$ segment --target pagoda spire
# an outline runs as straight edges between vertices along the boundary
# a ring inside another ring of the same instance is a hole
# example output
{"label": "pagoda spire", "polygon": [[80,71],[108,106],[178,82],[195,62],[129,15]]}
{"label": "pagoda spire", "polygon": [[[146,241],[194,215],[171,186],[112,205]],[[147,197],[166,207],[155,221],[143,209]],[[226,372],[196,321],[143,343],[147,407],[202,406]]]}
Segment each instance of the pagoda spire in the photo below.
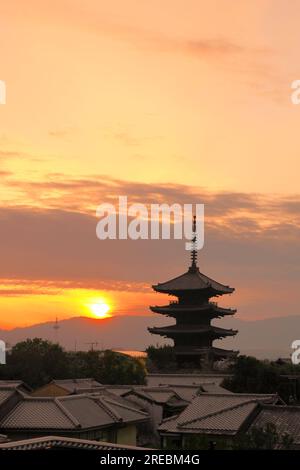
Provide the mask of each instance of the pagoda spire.
{"label": "pagoda spire", "polygon": [[196,215],[193,215],[193,223],[192,227],[193,237],[191,241],[192,242],[191,259],[191,265],[189,269],[190,272],[195,272],[198,270],[197,261],[197,241],[196,222]]}

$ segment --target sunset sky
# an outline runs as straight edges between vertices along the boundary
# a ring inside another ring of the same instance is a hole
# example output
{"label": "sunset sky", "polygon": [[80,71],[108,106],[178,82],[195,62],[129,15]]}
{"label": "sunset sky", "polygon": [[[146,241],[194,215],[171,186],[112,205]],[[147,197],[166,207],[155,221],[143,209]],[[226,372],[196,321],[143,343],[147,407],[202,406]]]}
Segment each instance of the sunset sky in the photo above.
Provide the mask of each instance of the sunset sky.
{"label": "sunset sky", "polygon": [[129,202],[205,203],[205,245],[199,256],[199,266],[204,273],[236,288],[236,292],[219,303],[238,308],[238,318],[248,320],[300,314],[300,192],[299,188],[300,158],[300,106],[291,104],[291,83],[300,77],[299,49],[300,37],[300,1],[270,0],[50,0],[11,0],[0,5],[0,79],[7,83],[7,104],[0,106],[0,329],[81,315],[92,315],[91,303],[109,303],[112,315],[149,315],[148,306],[162,301],[158,294],[152,293],[151,285],[182,273],[188,266],[188,256],[182,241],[101,241],[96,238],[96,207],[103,202],[115,202],[118,195],[127,195]]}

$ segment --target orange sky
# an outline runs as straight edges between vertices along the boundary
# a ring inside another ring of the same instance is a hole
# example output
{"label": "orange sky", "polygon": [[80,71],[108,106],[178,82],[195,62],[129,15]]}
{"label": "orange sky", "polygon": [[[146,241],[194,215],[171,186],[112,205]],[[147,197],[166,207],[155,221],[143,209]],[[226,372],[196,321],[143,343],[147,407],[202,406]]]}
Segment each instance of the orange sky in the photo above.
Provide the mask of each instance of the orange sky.
{"label": "orange sky", "polygon": [[298,313],[299,253],[299,136],[300,107],[290,104],[291,82],[299,78],[300,3],[280,0],[163,0],[110,0],[43,0],[12,0],[1,5],[0,56],[0,77],[7,85],[7,104],[0,107],[0,216],[1,242],[0,290],[1,326],[11,327],[87,313],[86,304],[92,299],[105,299],[110,302],[114,313],[146,314],[148,303],[159,302],[148,286],[184,271],[188,258],[182,245],[150,245],[109,245],[110,250],[101,247],[93,232],[96,205],[122,193],[139,202],[161,201],[180,202],[185,198],[206,204],[206,245],[201,255],[206,273],[237,288],[236,294],[224,302],[238,307],[242,319],[253,319]]}

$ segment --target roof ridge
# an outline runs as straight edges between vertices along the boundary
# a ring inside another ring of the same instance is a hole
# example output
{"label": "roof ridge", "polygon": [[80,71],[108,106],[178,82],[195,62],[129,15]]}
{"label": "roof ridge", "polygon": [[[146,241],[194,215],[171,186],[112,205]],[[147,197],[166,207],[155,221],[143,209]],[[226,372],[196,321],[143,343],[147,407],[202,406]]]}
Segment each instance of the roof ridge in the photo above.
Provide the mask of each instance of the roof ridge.
{"label": "roof ridge", "polygon": [[[138,389],[133,389],[123,395],[124,399],[127,395],[133,394],[141,396],[148,400],[153,401],[151,402],[160,403],[155,398],[150,395],[151,391],[148,394],[146,391]],[[178,393],[170,388],[171,389],[167,391],[168,393],[174,396],[178,399],[182,400],[182,399]],[[151,392],[154,393],[156,392],[159,393],[163,393],[163,391],[157,390],[153,391]]]}
{"label": "roof ridge", "polygon": [[228,411],[231,411],[238,408],[250,403],[257,403],[256,399],[252,399],[244,402],[243,403],[239,403],[235,405],[221,409],[221,410],[209,413],[203,416],[198,418],[194,418],[180,423],[178,423],[178,427],[182,427],[192,423],[196,421],[200,421],[210,417],[218,415]]}
{"label": "roof ridge", "polygon": [[57,397],[55,398],[59,398],[59,399],[64,401],[75,400],[79,400],[83,398],[88,398],[94,393],[98,393],[96,392],[89,393],[87,392],[83,392],[85,393],[75,394],[71,394],[63,396]]}
{"label": "roof ridge", "polygon": [[58,381],[69,382],[73,382],[77,383],[81,381],[96,381],[95,378],[67,378],[65,379],[52,379],[51,383],[52,382]]}
{"label": "roof ridge", "polygon": [[95,397],[92,398],[98,405],[99,406],[105,409],[105,410],[111,417],[114,421],[122,422],[123,420],[123,419],[107,402],[104,397],[105,396],[98,396],[97,398]]}
{"label": "roof ridge", "polygon": [[169,417],[163,419],[161,423],[160,424],[160,425],[166,422],[168,422],[174,420],[180,416],[180,414],[176,414],[178,415],[173,415]]}
{"label": "roof ridge", "polygon": [[159,377],[157,376],[164,377],[168,376],[183,377],[227,377],[232,375],[233,374],[224,373],[226,374],[222,373],[215,371],[217,372],[211,373],[173,373],[167,374],[169,373],[150,373],[145,376],[148,377]]}
{"label": "roof ridge", "polygon": [[55,397],[53,401],[60,409],[70,420],[76,427],[81,427],[81,425],[79,421],[71,414],[68,409],[66,409],[59,399],[58,397]]}
{"label": "roof ridge", "polygon": [[161,391],[168,391],[170,389],[170,385],[160,385],[156,386],[142,386],[141,388],[142,390],[146,389],[150,391],[157,391],[159,389]]}
{"label": "roof ridge", "polygon": [[199,388],[203,385],[207,385],[216,384],[216,382],[202,382],[198,384],[192,383],[194,384],[173,384],[169,385],[169,387],[188,388]]}
{"label": "roof ridge", "polygon": [[[0,443],[0,449],[13,447],[21,448],[28,445],[35,445],[41,443],[58,443],[67,442],[71,444],[77,444],[81,446],[103,446],[105,449],[110,448],[134,450],[147,450],[146,448],[139,447],[123,444],[108,443],[108,442],[92,440],[88,439],[80,439],[75,437],[71,437],[55,435],[48,435],[50,436],[45,436],[29,438],[17,441],[12,441],[5,443]],[[152,450],[154,449],[147,449]]]}
{"label": "roof ridge", "polygon": [[24,401],[18,401],[12,409],[7,412],[7,414],[3,414],[5,415],[1,417],[0,422],[0,427],[15,411],[16,410],[17,410],[23,402]]}
{"label": "roof ridge", "polygon": [[123,395],[124,398],[128,397],[126,396],[132,394],[139,395],[143,397],[148,400],[154,400],[146,391],[137,389],[131,389],[131,390]]}
{"label": "roof ridge", "polygon": [[[173,385],[162,385],[164,386],[149,387],[149,389],[145,391],[152,393],[158,392],[156,393],[167,393],[175,395],[177,398],[181,399],[181,397],[172,386]],[[147,388],[147,387],[148,386],[144,387]],[[142,389],[143,391],[145,390],[143,389]]]}
{"label": "roof ridge", "polygon": [[122,408],[139,413],[143,415],[148,416],[148,413],[140,410],[136,408],[128,406],[122,403],[117,402],[112,399],[104,397],[104,400],[109,403]]}
{"label": "roof ridge", "polygon": [[[247,397],[247,396],[253,399],[256,397],[260,397],[264,398],[266,397],[270,397],[274,396],[275,397],[279,395],[276,393],[269,393],[261,394],[257,393],[250,394],[252,393],[233,393],[233,395],[229,395],[232,397],[232,396],[237,397],[241,396],[242,397]],[[228,397],[228,393],[208,393],[204,396]],[[205,385],[205,383],[201,384],[199,385]],[[214,384],[216,384],[215,381]]]}

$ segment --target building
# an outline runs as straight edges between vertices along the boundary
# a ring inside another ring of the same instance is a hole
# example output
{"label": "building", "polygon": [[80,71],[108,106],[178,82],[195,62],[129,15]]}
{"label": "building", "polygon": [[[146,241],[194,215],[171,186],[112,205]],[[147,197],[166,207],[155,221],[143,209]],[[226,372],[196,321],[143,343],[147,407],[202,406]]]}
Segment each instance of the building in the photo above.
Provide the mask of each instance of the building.
{"label": "building", "polygon": [[32,390],[27,384],[22,381],[18,380],[0,380],[0,391],[8,391],[12,392],[16,390],[17,390],[21,391],[25,393],[29,393],[33,391]]}
{"label": "building", "polygon": [[0,433],[7,436],[11,440],[15,440],[52,435],[105,441],[129,445],[136,445],[139,425],[149,420],[148,414],[124,399],[119,397],[114,397],[97,394],[90,394],[72,395],[61,397],[35,397],[27,396],[21,392],[17,391],[13,395],[7,398],[0,407]]}
{"label": "building", "polygon": [[73,394],[88,393],[99,391],[104,386],[92,378],[80,378],[78,379],[60,379],[62,380],[54,379],[49,383],[45,385],[40,387],[30,394],[33,396],[40,397],[56,397],[69,395]]}
{"label": "building", "polygon": [[21,381],[11,380],[0,380],[0,420],[4,416],[17,404],[21,397],[26,395],[26,393],[31,392],[31,388]]}
{"label": "building", "polygon": [[181,386],[200,386],[210,384],[214,384],[214,391],[218,391],[226,393],[226,390],[222,386],[223,381],[233,376],[231,374],[209,373],[195,373],[191,374],[185,373],[184,374],[178,373],[172,373],[168,374],[160,373],[153,374],[147,374],[146,376],[147,386],[158,386],[165,385],[174,386],[172,385]]}
{"label": "building", "polygon": [[259,404],[284,404],[277,394],[200,394],[179,414],[166,419],[162,422],[158,429],[161,436],[162,444],[162,448],[185,448],[192,439],[197,438],[209,440],[219,443],[228,448],[232,446],[233,440],[240,434],[247,431],[251,422],[257,414],[259,409]]}
{"label": "building", "polygon": [[[213,376],[202,377],[202,383],[195,384],[183,383],[162,384],[158,383],[154,386],[132,385],[113,385],[105,386],[105,393],[109,392],[114,394],[133,403],[133,404],[149,414],[149,420],[140,431],[140,438],[139,443],[142,445],[150,445],[156,447],[160,447],[160,436],[158,432],[158,428],[163,419],[180,413],[191,403],[194,398],[203,393],[213,393],[232,394],[217,383],[220,378],[214,382],[211,380]],[[171,376],[179,382],[178,375],[175,374]],[[161,378],[158,380],[162,381],[165,379]],[[167,381],[167,376],[163,376]]]}
{"label": "building", "polygon": [[0,442],[0,450],[65,450],[129,450],[145,450],[141,447],[131,446],[91,440],[72,438],[61,436],[45,436],[36,438],[26,439],[20,441],[8,442],[1,444]]}
{"label": "building", "polygon": [[[153,286],[154,291],[177,297],[177,301],[172,301],[167,305],[149,307],[153,312],[168,316],[174,319],[175,323],[168,326],[147,328],[151,333],[170,338],[174,341],[174,351],[179,368],[193,365],[197,367],[205,365],[210,367],[215,360],[223,358],[234,358],[239,352],[225,350],[213,347],[213,340],[236,335],[237,331],[230,329],[226,329],[211,325],[212,320],[237,313],[235,309],[223,308],[209,299],[234,292],[234,288],[222,284],[201,273],[197,264],[197,252],[194,245],[191,255],[191,265],[185,273],[173,279]],[[193,242],[196,243],[196,222],[194,216],[194,235]]]}
{"label": "building", "polygon": [[[300,450],[300,406],[275,406],[262,404],[260,407],[259,411],[249,427],[248,432],[256,428],[262,428],[270,423],[274,425],[279,436],[288,435],[292,437],[291,449]],[[281,448],[282,443],[278,443],[277,448]]]}

